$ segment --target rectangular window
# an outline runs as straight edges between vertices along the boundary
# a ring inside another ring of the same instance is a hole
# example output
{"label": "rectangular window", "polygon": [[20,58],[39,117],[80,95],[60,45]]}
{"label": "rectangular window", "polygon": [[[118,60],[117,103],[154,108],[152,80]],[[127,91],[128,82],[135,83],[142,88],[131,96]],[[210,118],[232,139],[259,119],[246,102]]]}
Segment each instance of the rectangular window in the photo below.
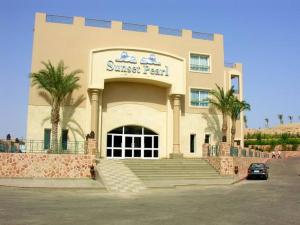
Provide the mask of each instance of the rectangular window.
{"label": "rectangular window", "polygon": [[193,153],[195,152],[195,137],[196,135],[195,134],[191,134],[190,137],[190,152]]}
{"label": "rectangular window", "polygon": [[51,129],[46,129],[48,128],[44,129],[44,147],[45,151],[46,149],[50,149],[51,132]]}
{"label": "rectangular window", "polygon": [[62,129],[62,148],[63,150],[67,150],[68,136],[68,130],[66,129]]}
{"label": "rectangular window", "polygon": [[210,144],[210,134],[205,134],[205,138],[204,143],[206,144]]}
{"label": "rectangular window", "polygon": [[207,55],[191,54],[190,57],[190,70],[200,72],[210,72],[210,57],[211,56]]}
{"label": "rectangular window", "polygon": [[208,90],[192,89],[191,90],[191,94],[190,105],[193,106],[208,107]]}

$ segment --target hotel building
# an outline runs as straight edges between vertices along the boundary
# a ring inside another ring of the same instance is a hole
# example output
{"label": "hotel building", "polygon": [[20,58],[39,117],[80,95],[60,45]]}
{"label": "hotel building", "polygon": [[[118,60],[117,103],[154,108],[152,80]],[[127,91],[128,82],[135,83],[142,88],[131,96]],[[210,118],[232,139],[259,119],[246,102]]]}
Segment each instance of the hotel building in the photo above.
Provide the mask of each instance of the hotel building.
{"label": "hotel building", "polygon": [[[59,134],[63,143],[78,141],[84,141],[87,134],[94,130],[98,145],[98,154],[104,158],[174,158],[178,157],[191,158],[202,157],[202,147],[204,143],[216,144],[220,142],[221,136],[222,117],[220,113],[210,108],[207,99],[210,90],[216,88],[216,84],[227,90],[233,85],[239,98],[243,99],[242,76],[242,65],[237,63],[224,66],[224,57],[223,36],[219,34],[209,34],[185,30],[178,30],[149,25],[140,25],[114,21],[108,21],[89,19],[81,17],[64,17],[47,15],[43,13],[36,13],[35,22],[31,71],[36,72],[44,67],[40,62],[49,60],[55,65],[62,59],[68,68],[67,72],[77,69],[83,70],[79,82],[81,87],[75,91],[62,108]],[[30,86],[27,127],[27,140],[40,140],[44,142],[44,149],[49,148],[51,128],[50,115],[51,109],[47,101],[36,87]],[[237,126],[236,143],[243,146],[243,121],[239,119]]]}

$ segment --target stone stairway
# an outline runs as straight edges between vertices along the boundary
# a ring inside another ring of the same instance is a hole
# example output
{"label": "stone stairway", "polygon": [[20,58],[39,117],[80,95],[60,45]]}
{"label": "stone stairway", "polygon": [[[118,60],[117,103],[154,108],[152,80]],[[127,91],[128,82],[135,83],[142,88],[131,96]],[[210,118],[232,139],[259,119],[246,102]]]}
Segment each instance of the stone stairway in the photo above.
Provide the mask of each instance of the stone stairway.
{"label": "stone stairway", "polygon": [[172,159],[150,160],[146,160],[138,159],[140,160],[131,159],[129,160],[121,160],[136,176],[142,180],[147,187],[154,188],[171,187],[185,185],[208,185],[225,184],[229,184],[233,183],[233,176],[221,176],[208,162],[203,159]]}
{"label": "stone stairway", "polygon": [[100,159],[96,167],[98,173],[104,185],[108,191],[113,192],[138,192],[143,190],[147,188],[145,186],[141,180],[126,166],[125,166],[121,160],[114,160]]}

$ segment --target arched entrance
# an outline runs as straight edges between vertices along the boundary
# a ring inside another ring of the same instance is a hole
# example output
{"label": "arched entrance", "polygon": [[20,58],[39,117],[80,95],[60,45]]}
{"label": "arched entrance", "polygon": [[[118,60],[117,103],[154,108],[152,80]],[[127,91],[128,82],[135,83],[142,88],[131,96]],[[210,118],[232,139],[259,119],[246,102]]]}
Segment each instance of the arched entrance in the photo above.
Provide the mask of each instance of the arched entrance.
{"label": "arched entrance", "polygon": [[107,141],[106,154],[107,158],[140,158],[151,159],[158,158],[159,147],[159,138],[158,134],[147,128],[139,126],[123,126],[114,129],[107,133]]}

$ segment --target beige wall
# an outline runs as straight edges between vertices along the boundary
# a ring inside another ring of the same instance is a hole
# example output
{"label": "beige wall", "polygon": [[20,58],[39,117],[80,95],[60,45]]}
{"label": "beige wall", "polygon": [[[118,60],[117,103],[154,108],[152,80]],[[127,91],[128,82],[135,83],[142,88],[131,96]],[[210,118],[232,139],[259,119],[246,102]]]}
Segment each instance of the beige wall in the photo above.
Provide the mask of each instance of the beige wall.
{"label": "beige wall", "polygon": [[[239,80],[239,92],[237,95],[237,96],[240,100],[244,100],[243,95],[244,90],[243,89],[243,77],[242,64],[238,63],[235,63],[232,68],[225,68],[225,72],[226,84],[227,88],[229,88],[232,86],[231,82],[231,78],[234,74],[234,76],[238,76]],[[240,120],[237,121],[236,126],[236,133],[235,140],[240,140],[241,142],[241,146],[244,146],[244,123],[243,119],[244,113],[242,112],[240,116]],[[229,123],[229,124],[231,128],[231,123]]]}
{"label": "beige wall", "polygon": [[128,82],[110,82],[106,83],[103,91],[102,108],[103,112],[107,111],[107,109],[120,104],[132,103],[140,105],[145,105],[152,108],[157,109],[155,110],[166,112],[167,110],[167,95],[168,89],[166,88],[156,86],[148,84]]}
{"label": "beige wall", "polygon": [[[68,133],[68,139],[71,141],[80,141],[84,140],[85,136],[89,131],[89,124],[86,118],[89,118],[89,114],[85,108],[63,107],[60,111],[60,117],[61,119],[58,130],[60,136],[61,134],[61,129],[67,129],[71,132]],[[51,107],[49,106],[36,106],[28,105],[27,132],[27,140],[44,140],[44,129],[47,128],[51,129],[51,123],[50,119]]]}
{"label": "beige wall", "polygon": [[[158,34],[158,27],[152,26],[147,33],[139,32],[125,31],[121,29],[121,22],[113,21],[111,29],[91,27],[84,26],[84,18],[79,17],[75,17],[73,25],[46,22],[46,15],[37,12],[34,33],[34,38],[31,70],[36,71],[42,67],[40,62],[50,60],[54,63],[56,63],[63,58],[65,64],[69,66],[70,70],[81,69],[84,71],[80,78],[82,88],[73,94],[76,99],[81,95],[86,96],[86,90],[89,85],[89,77],[91,73],[91,52],[97,49],[105,49],[114,47],[126,49],[128,48],[143,49],[147,49],[155,52],[159,52],[174,56],[181,59],[185,59],[184,63],[186,70],[186,90],[190,85],[208,88],[214,88],[216,83],[223,86],[224,80],[224,69],[223,36],[218,34],[214,34],[214,41],[196,39],[192,39],[190,31],[183,30],[183,37],[177,37]],[[190,72],[188,68],[189,56],[190,52],[197,53],[211,54],[212,68],[212,73],[202,73]],[[47,105],[44,99],[40,97],[36,88],[30,88],[29,105]],[[188,112],[197,112],[208,111],[201,109],[192,109],[188,107],[188,95],[185,95],[185,105],[184,110]],[[84,107],[87,101],[84,101],[81,106]]]}
{"label": "beige wall", "polygon": [[[76,103],[76,110],[71,110],[70,121],[75,121],[80,128],[80,132],[86,134],[91,131],[91,103],[88,88],[94,88],[102,90],[102,104],[99,108],[99,138],[101,142],[102,154],[105,154],[106,133],[116,127],[131,124],[141,125],[157,131],[160,135],[160,157],[166,157],[172,152],[173,136],[173,108],[170,94],[178,94],[182,95],[181,104],[181,135],[180,139],[181,149],[186,157],[201,156],[204,134],[213,132],[216,127],[220,126],[220,114],[211,112],[208,108],[201,108],[189,107],[190,88],[200,88],[209,90],[215,88],[215,84],[227,88],[231,85],[229,78],[232,72],[242,74],[241,65],[236,66],[235,71],[230,71],[224,67],[223,35],[214,34],[214,40],[204,40],[192,38],[192,32],[184,29],[181,37],[172,36],[159,34],[157,26],[148,26],[148,32],[137,32],[122,30],[122,22],[113,21],[110,29],[84,26],[84,17],[74,17],[74,24],[63,24],[46,22],[46,14],[37,13],[35,23],[31,71],[35,72],[42,68],[41,61],[51,60],[55,65],[62,58],[70,70],[80,69],[84,71],[80,76],[80,89],[74,92],[67,106]],[[161,67],[167,66],[169,70],[168,76],[155,76],[148,74],[117,73],[107,70],[107,61],[116,59],[124,50],[140,59],[145,56],[154,53],[161,63]],[[29,93],[27,139],[43,139],[43,129],[50,126],[49,120],[43,123],[44,118],[49,116],[49,106],[35,87],[31,87]],[[193,72],[189,70],[189,59],[190,53],[208,54],[211,58],[211,69],[209,73]],[[196,153],[189,154],[189,136],[192,132],[197,136]],[[69,139],[79,139],[80,135],[74,132],[75,128],[68,125],[75,135]],[[242,128],[238,128],[237,137],[241,137]],[[218,135],[213,134],[215,142]]]}
{"label": "beige wall", "polygon": [[[189,158],[198,157],[202,157],[202,147],[204,143],[205,134],[209,134],[211,137],[211,143],[214,144],[221,141],[221,134],[219,131],[220,126],[222,117],[220,115],[212,114],[207,114],[189,113],[181,118],[181,150],[185,157],[191,157]],[[195,133],[195,152],[193,153],[190,152],[190,135]]]}

